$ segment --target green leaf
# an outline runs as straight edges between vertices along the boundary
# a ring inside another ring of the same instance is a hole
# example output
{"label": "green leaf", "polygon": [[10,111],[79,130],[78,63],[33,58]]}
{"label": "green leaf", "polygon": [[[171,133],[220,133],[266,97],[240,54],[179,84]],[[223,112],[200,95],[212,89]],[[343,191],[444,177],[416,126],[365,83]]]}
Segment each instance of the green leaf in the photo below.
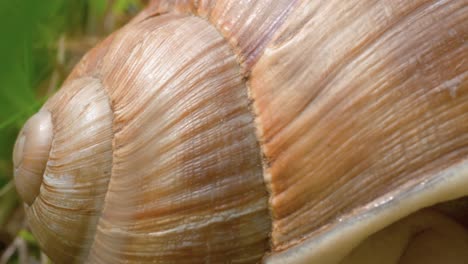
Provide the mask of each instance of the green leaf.
{"label": "green leaf", "polygon": [[139,0],[116,0],[112,8],[114,13],[119,14],[123,14],[127,12],[130,8],[137,9],[138,9],[142,8],[141,3]]}
{"label": "green leaf", "polygon": [[98,17],[102,17],[103,16],[105,11],[106,11],[107,2],[109,1],[105,0],[95,0],[93,1],[89,1],[90,8],[90,12],[94,15]]}
{"label": "green leaf", "polygon": [[22,238],[24,240],[30,244],[35,245],[37,245],[37,242],[32,233],[27,230],[23,229],[19,231],[18,236]]}
{"label": "green leaf", "polygon": [[65,18],[58,15],[66,0],[50,0],[46,1],[32,0],[23,0],[21,1],[0,1],[0,33],[2,37],[0,44],[0,57],[2,61],[0,65],[0,165],[0,188],[11,176],[11,167],[4,164],[11,164],[12,150],[16,135],[26,119],[39,109],[44,99],[37,96],[36,90],[38,85],[51,71],[55,57],[52,47],[63,30]]}

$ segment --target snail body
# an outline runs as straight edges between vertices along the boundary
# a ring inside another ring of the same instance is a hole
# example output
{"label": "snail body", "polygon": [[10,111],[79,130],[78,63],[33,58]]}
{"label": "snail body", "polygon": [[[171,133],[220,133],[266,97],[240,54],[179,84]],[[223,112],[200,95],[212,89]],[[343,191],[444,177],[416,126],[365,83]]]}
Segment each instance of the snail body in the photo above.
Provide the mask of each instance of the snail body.
{"label": "snail body", "polygon": [[[435,225],[450,230],[443,232],[461,253],[468,248],[468,220],[459,214],[468,193],[468,72],[467,59],[468,15],[465,1],[348,1],[154,1],[127,25],[91,50],[76,67],[62,87],[26,125],[15,147],[15,179],[19,188],[32,177],[36,180],[22,194],[30,226],[44,250],[55,262],[122,263],[315,263],[363,263],[369,244],[393,230],[405,230],[417,220],[433,216]],[[456,209],[433,211],[414,212],[451,200],[457,200]],[[32,130],[43,141],[29,140]],[[41,142],[28,147],[36,151],[26,151],[26,142]]]}

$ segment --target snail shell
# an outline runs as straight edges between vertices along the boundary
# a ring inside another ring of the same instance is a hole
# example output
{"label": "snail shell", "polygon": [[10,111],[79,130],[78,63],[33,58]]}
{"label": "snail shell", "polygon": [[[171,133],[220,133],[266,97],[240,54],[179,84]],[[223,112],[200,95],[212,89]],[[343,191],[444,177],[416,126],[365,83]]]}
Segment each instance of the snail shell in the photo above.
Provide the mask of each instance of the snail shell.
{"label": "snail shell", "polygon": [[[29,223],[42,248],[55,262],[124,263],[256,263],[374,263],[384,255],[393,264],[407,251],[400,261],[429,263],[418,254],[426,244],[404,246],[421,230],[435,229],[441,236],[428,235],[437,247],[446,261],[466,261],[468,244],[467,217],[459,212],[467,205],[463,197],[468,196],[468,45],[468,13],[466,0],[364,1],[154,1],[130,23],[91,50],[76,67],[63,86],[26,125],[15,147],[16,183],[24,200]],[[433,205],[457,199],[453,204]]]}

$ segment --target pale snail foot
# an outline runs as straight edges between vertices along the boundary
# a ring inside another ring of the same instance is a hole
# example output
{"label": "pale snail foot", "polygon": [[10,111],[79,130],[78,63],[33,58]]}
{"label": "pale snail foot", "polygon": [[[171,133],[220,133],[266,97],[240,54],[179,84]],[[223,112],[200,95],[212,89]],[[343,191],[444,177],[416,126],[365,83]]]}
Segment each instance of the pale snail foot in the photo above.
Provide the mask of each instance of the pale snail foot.
{"label": "pale snail foot", "polygon": [[407,217],[370,236],[349,254],[340,264],[368,264],[372,263],[393,264],[432,264],[443,263],[460,264],[465,263],[468,259],[468,230],[462,225],[453,220],[449,217],[433,209],[425,209]]}
{"label": "pale snail foot", "polygon": [[53,136],[52,120],[50,112],[45,110],[41,110],[30,118],[26,123],[20,133],[16,141],[13,154],[14,169],[14,176],[16,188],[23,201],[30,205],[32,204],[39,193],[50,150]]}

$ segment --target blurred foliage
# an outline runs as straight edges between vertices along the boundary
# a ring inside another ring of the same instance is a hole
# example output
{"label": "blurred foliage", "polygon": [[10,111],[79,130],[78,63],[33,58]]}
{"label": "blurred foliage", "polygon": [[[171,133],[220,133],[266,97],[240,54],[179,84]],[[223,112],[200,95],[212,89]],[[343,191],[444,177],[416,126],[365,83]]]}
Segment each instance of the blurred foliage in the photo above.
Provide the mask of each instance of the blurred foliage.
{"label": "blurred foliage", "polygon": [[[26,120],[39,109],[46,99],[56,91],[73,66],[86,51],[111,32],[125,23],[145,5],[144,1],[132,0],[20,0],[16,1],[0,0],[0,31],[1,35],[0,46],[0,203],[0,264],[4,261],[11,263],[25,262],[30,263],[38,263],[40,254],[37,244],[33,237],[24,224],[24,213],[14,188],[11,156],[13,147],[17,134]],[[20,257],[18,253],[26,245],[30,255],[27,261]],[[11,246],[15,246],[19,249],[5,260],[5,255]]]}

